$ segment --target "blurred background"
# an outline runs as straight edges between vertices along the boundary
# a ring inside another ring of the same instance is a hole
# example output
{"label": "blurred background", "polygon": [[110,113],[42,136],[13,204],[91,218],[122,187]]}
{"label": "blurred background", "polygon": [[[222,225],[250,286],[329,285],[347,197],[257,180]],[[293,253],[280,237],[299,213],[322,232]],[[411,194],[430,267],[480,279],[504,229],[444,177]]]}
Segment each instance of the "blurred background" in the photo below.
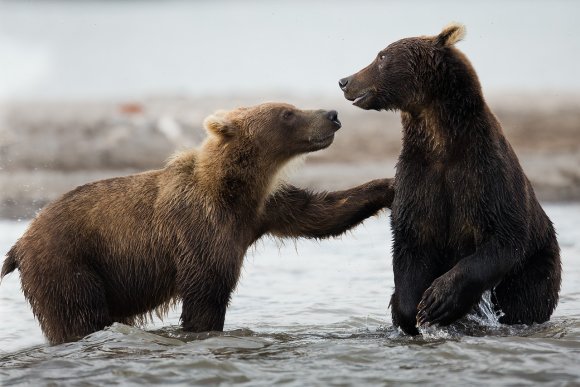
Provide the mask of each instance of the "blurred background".
{"label": "blurred background", "polygon": [[0,0],[0,218],[23,219],[32,217],[44,204],[84,182],[160,167],[174,150],[196,146],[206,136],[201,126],[203,118],[215,110],[270,101],[286,101],[303,108],[335,108],[344,125],[331,148],[311,155],[306,165],[291,178],[297,183],[323,189],[344,188],[375,177],[392,176],[402,138],[398,114],[361,111],[343,98],[336,81],[369,64],[378,51],[397,39],[410,36],[437,34],[450,20],[465,23],[468,37],[457,45],[471,59],[480,77],[487,100],[498,117],[541,201],[576,201],[580,199],[580,29],[580,3],[571,0],[543,1],[332,1],[137,1],[50,1]]}

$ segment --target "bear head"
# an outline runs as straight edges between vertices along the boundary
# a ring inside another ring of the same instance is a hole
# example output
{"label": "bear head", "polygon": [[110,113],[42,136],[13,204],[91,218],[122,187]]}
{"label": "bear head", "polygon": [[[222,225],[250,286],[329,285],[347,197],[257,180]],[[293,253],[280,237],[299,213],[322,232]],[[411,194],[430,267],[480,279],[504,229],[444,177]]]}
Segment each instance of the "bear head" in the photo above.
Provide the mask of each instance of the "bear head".
{"label": "bear head", "polygon": [[236,144],[255,150],[273,161],[283,161],[298,155],[326,148],[333,142],[335,133],[341,126],[336,111],[316,110],[301,110],[292,105],[283,103],[266,103],[255,106],[240,108],[229,111],[219,111],[205,119],[204,125],[210,135],[225,146]]}
{"label": "bear head", "polygon": [[439,35],[407,38],[395,42],[379,52],[371,64],[351,76],[339,80],[339,85],[348,101],[353,101],[354,105],[366,110],[395,110],[412,111],[420,109],[446,95],[466,88],[475,90],[479,88],[477,77],[466,57],[453,45],[464,38],[465,32],[464,26],[453,22],[443,29]]}

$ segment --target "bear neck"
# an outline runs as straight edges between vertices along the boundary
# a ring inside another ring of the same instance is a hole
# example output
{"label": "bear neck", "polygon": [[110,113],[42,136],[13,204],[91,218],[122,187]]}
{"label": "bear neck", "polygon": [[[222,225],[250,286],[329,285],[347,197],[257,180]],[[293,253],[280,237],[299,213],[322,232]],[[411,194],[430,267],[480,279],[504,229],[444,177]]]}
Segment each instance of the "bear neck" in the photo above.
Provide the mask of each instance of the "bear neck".
{"label": "bear neck", "polygon": [[409,152],[419,152],[440,159],[471,151],[471,147],[478,143],[478,139],[488,139],[496,133],[499,127],[494,117],[485,102],[477,76],[469,64],[464,63],[457,68],[449,68],[454,72],[453,76],[443,74],[439,86],[435,88],[438,92],[428,103],[403,110],[401,114],[403,127],[403,150]]}
{"label": "bear neck", "polygon": [[251,141],[224,142],[219,139],[210,138],[204,144],[197,158],[196,167],[196,183],[203,186],[203,192],[208,192],[211,199],[228,207],[234,207],[239,210],[246,208],[253,213],[259,210],[277,185],[275,180],[285,163],[280,161],[274,161],[256,147]]}

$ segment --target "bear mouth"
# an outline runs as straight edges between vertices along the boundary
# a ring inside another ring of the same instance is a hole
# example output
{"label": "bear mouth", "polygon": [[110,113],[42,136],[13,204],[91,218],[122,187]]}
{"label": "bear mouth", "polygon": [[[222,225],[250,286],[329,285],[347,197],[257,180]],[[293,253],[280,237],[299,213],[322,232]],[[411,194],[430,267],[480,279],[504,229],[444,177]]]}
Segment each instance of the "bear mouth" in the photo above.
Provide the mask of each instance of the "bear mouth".
{"label": "bear mouth", "polygon": [[360,107],[361,103],[362,102],[372,95],[372,94],[370,90],[367,90],[360,95],[355,98],[354,99],[352,104],[355,106]]}
{"label": "bear mouth", "polygon": [[317,149],[322,149],[327,147],[333,142],[335,134],[333,133],[329,135],[328,136],[316,138],[312,138],[309,140],[310,144],[316,148]]}

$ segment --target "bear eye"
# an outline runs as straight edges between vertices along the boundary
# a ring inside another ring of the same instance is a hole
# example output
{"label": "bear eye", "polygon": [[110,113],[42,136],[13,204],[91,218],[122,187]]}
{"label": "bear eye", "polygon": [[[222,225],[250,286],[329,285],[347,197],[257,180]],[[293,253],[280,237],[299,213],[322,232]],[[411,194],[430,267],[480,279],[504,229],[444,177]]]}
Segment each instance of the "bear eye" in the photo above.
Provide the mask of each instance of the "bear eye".
{"label": "bear eye", "polygon": [[381,61],[385,59],[386,57],[386,55],[384,54],[380,54],[379,56],[379,60],[381,60]]}
{"label": "bear eye", "polygon": [[288,110],[283,112],[282,117],[283,119],[287,120],[293,117],[294,113],[291,111]]}

